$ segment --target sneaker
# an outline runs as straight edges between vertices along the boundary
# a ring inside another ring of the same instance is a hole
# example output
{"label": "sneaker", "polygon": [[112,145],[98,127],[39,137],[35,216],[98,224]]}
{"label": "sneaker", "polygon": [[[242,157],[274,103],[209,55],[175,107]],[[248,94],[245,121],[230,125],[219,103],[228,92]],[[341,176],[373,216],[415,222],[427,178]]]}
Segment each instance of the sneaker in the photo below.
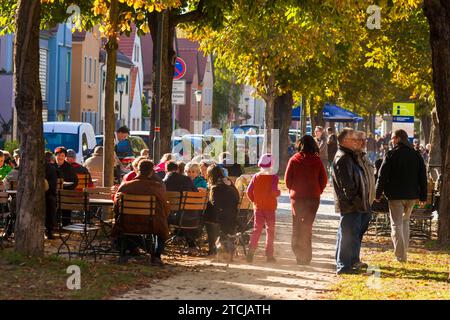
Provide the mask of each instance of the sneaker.
{"label": "sneaker", "polygon": [[368,268],[368,264],[360,261],[360,262],[355,263],[353,266],[354,269],[361,270],[367,270]]}
{"label": "sneaker", "polygon": [[266,262],[271,263],[276,263],[277,261],[273,256],[269,256],[266,258]]}
{"label": "sneaker", "polygon": [[350,274],[357,274],[359,273],[358,270],[354,269],[342,269],[336,272],[337,275]]}
{"label": "sneaker", "polygon": [[253,262],[254,254],[253,252],[248,252],[246,256],[246,259],[247,263],[251,263]]}

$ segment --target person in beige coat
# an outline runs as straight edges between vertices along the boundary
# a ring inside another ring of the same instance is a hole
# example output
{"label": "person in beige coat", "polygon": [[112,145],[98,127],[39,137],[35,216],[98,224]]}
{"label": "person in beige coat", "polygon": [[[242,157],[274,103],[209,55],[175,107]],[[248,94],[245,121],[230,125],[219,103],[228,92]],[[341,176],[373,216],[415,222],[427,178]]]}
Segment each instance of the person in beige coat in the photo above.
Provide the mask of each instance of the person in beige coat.
{"label": "person in beige coat", "polygon": [[97,179],[97,186],[102,186],[103,184],[103,148],[102,146],[98,146],[96,147],[95,147],[94,151],[91,157],[87,159],[84,165],[86,167],[93,178],[93,179]]}

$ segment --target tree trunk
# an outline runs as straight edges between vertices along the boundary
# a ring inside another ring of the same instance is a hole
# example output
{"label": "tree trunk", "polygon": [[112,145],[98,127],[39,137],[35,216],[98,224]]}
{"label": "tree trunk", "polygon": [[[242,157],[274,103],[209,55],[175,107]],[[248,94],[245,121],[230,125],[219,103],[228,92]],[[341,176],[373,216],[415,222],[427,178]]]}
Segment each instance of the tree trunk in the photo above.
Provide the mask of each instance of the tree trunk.
{"label": "tree trunk", "polygon": [[[114,98],[116,75],[117,49],[118,48],[117,37],[113,35],[108,38],[106,45],[107,61],[105,85],[105,110],[104,133],[104,152],[103,154],[104,160],[103,182],[105,187],[111,187],[114,183],[114,169],[115,161],[114,152],[115,154],[114,145],[115,117],[114,106]],[[109,15],[108,19],[112,25],[113,30],[117,30],[117,24],[119,12],[118,0],[111,0]]]}
{"label": "tree trunk", "polygon": [[272,96],[268,96],[265,100],[266,104],[265,115],[265,131],[264,148],[263,152],[271,152],[272,140],[272,130],[274,127],[274,110],[275,98]]}
{"label": "tree trunk", "polygon": [[[153,49],[153,69],[152,80],[154,93],[152,102],[150,124],[151,132],[150,136],[152,144],[154,135],[155,113],[156,103],[155,105],[156,90],[157,48],[157,35],[160,31],[158,28],[158,15],[165,14],[164,18],[162,40],[162,62],[161,89],[161,99],[160,103],[161,107],[160,114],[160,140],[161,138],[160,151],[161,155],[171,152],[172,119],[172,88],[176,55],[174,48],[174,41],[175,29],[174,14],[167,9],[160,13],[152,13],[149,17],[152,40],[154,44]],[[154,159],[154,161],[159,161],[159,159]]]}
{"label": "tree trunk", "polygon": [[25,255],[42,256],[44,252],[44,218],[45,214],[44,193],[44,168],[45,164],[44,157],[44,149],[42,111],[43,107],[39,78],[39,36],[40,14],[40,0],[21,0],[18,4],[18,10],[16,16],[16,23],[14,53],[15,59],[15,105],[17,112],[17,122],[19,135],[21,155],[19,170],[19,180],[16,206],[17,214],[15,232],[15,250]]}
{"label": "tree trunk", "polygon": [[431,128],[430,141],[431,147],[428,164],[429,171],[432,175],[434,181],[438,178],[433,171],[436,167],[441,173],[441,153],[440,144],[439,121],[438,121],[436,108],[432,109],[431,117],[432,121]]}
{"label": "tree trunk", "polygon": [[292,111],[293,101],[292,92],[289,92],[277,97],[275,101],[274,108],[276,120],[274,124],[274,128],[279,130],[279,162],[278,175],[283,176],[285,172],[288,160],[289,160],[288,148],[290,143],[289,132],[290,125],[292,120]]}
{"label": "tree trunk", "polygon": [[425,142],[425,145],[429,143],[430,142],[431,124],[431,116],[429,115],[425,115],[420,118],[421,120],[422,129]]}
{"label": "tree trunk", "polygon": [[309,113],[310,121],[311,125],[312,135],[314,134],[314,130],[316,126],[317,125],[316,120],[314,109],[314,102],[313,97],[312,95],[308,101]]}
{"label": "tree trunk", "polygon": [[450,205],[449,201],[450,197],[450,145],[448,137],[450,133],[450,39],[450,2],[447,0],[424,0],[424,11],[430,26],[430,40],[432,53],[433,80],[435,95],[437,112],[439,121],[439,125],[441,140],[441,153],[442,173],[443,177],[440,195],[440,201],[438,239],[441,244],[450,244]]}
{"label": "tree trunk", "polygon": [[307,103],[306,96],[304,95],[302,95],[301,112],[301,130],[302,136],[306,134],[307,130],[306,131],[307,121]]}

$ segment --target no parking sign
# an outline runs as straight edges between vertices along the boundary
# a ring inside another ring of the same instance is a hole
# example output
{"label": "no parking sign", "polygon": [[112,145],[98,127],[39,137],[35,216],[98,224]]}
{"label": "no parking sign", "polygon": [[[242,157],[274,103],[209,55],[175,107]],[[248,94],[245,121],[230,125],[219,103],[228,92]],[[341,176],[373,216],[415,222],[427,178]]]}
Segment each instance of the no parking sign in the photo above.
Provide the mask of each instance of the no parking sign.
{"label": "no parking sign", "polygon": [[178,80],[182,78],[185,75],[186,71],[186,64],[184,61],[184,60],[179,57],[176,58],[174,74],[173,80]]}

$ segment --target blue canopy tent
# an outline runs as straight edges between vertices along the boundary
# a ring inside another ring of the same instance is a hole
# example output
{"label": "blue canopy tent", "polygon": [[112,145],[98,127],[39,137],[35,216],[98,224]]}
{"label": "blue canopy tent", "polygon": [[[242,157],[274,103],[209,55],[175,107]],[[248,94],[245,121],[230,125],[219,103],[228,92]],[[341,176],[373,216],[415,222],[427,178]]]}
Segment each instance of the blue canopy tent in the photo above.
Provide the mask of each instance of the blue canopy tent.
{"label": "blue canopy tent", "polygon": [[[324,121],[331,122],[331,121],[336,122],[359,122],[363,120],[363,118],[354,113],[340,107],[336,105],[332,105],[327,103],[324,107],[323,112],[323,117]],[[292,121],[300,121],[301,117],[301,105],[292,109]]]}
{"label": "blue canopy tent", "polygon": [[343,122],[359,122],[363,120],[363,118],[354,113],[340,107],[336,105],[332,105],[327,103],[324,107],[323,112],[323,117],[324,121]]}

